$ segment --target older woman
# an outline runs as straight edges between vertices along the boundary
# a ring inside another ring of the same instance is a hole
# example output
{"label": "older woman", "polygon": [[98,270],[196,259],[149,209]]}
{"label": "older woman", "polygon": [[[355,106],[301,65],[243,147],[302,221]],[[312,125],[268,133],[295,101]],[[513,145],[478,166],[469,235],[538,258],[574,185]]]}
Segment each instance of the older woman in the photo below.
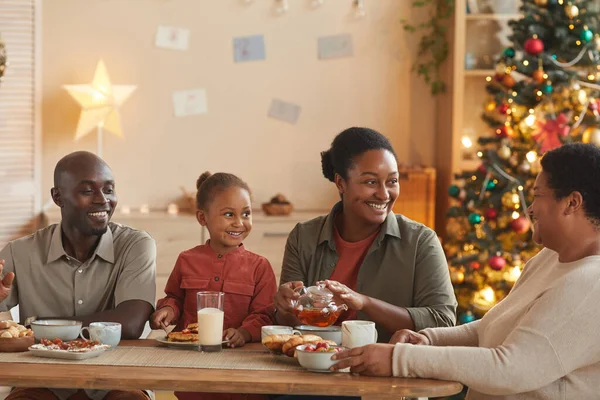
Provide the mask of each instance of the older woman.
{"label": "older woman", "polygon": [[400,191],[399,174],[396,154],[387,138],[373,130],[365,128],[348,128],[335,138],[330,149],[322,153],[322,167],[324,176],[335,184],[341,198],[329,214],[297,225],[289,236],[283,263],[280,289],[275,297],[276,319],[279,324],[294,325],[300,324],[291,312],[290,301],[298,296],[293,289],[303,285],[313,285],[319,281],[324,281],[340,302],[347,304],[350,310],[341,319],[361,319],[375,321],[380,341],[387,342],[395,331],[405,328],[421,330],[427,327],[452,326],[455,322],[456,301],[450,281],[445,256],[435,232],[423,225],[391,211]]}
{"label": "older woman", "polygon": [[600,347],[597,340],[600,327],[600,186],[600,149],[590,144],[568,144],[546,154],[542,160],[542,171],[537,177],[534,188],[534,201],[528,210],[534,222],[534,240],[546,247],[526,264],[522,275],[508,296],[478,321],[457,327],[426,329],[418,333],[405,330],[396,333],[391,344],[372,345],[353,349],[336,357],[342,359],[335,369],[350,367],[355,372],[369,375],[432,378],[459,381],[470,387],[468,399],[597,399],[600,385]]}

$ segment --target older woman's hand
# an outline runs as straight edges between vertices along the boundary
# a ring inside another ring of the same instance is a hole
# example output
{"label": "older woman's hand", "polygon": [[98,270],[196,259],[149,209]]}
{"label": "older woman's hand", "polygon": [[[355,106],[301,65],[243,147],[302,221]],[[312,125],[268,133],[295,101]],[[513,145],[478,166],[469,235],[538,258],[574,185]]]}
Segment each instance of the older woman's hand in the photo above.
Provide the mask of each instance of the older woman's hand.
{"label": "older woman's hand", "polygon": [[335,371],[350,367],[350,372],[370,376],[392,376],[392,359],[394,346],[389,344],[372,344],[365,346],[355,348],[337,353],[333,355],[332,359],[340,361],[332,366],[330,370]]}
{"label": "older woman's hand", "polygon": [[323,284],[334,294],[336,303],[343,303],[347,305],[351,310],[361,311],[364,307],[366,299],[366,296],[356,292],[349,288],[345,285],[339,282],[331,280],[321,281],[316,284]]}
{"label": "older woman's hand", "polygon": [[403,329],[395,332],[391,339],[389,343],[391,344],[400,343],[408,343],[416,345],[430,345],[429,339],[424,335],[407,329]]}

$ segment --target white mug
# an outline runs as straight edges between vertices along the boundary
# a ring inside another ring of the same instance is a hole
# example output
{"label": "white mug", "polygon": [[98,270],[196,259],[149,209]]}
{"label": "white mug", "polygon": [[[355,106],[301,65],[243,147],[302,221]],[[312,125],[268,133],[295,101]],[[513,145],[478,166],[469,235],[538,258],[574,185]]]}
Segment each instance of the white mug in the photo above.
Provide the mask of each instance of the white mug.
{"label": "white mug", "polygon": [[349,348],[359,347],[376,343],[378,338],[378,334],[374,322],[358,320],[343,321],[341,329],[342,333],[342,345]]}
{"label": "white mug", "polygon": [[80,332],[80,337],[84,339],[83,332],[87,330],[91,340],[100,342],[102,344],[107,344],[111,346],[111,349],[115,348],[119,343],[121,338],[121,324],[113,322],[94,322],[89,324],[89,327],[83,327]]}
{"label": "white mug", "polygon": [[288,334],[301,335],[301,332],[298,331],[292,328],[292,327],[280,325],[266,325],[268,326],[263,326],[261,329],[261,341],[266,336],[274,334]]}

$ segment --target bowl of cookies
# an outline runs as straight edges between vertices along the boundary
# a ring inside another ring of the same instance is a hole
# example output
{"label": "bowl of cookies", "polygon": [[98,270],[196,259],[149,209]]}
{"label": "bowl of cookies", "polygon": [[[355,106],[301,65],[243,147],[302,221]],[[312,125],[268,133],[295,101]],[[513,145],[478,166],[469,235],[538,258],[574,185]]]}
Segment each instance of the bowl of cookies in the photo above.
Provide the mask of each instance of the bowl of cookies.
{"label": "bowl of cookies", "polygon": [[30,346],[34,344],[34,335],[32,331],[14,321],[0,321],[0,352],[22,352],[27,351]]}

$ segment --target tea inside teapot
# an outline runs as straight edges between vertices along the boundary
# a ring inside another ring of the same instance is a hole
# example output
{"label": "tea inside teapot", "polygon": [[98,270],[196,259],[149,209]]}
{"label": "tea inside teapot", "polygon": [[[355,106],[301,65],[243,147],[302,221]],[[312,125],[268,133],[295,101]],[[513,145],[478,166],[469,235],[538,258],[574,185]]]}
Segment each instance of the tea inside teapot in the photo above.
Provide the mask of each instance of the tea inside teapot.
{"label": "tea inside teapot", "polygon": [[323,285],[318,286],[311,286],[307,288],[302,287],[295,290],[301,295],[297,300],[293,302],[294,312],[299,321],[303,324],[321,327],[326,327],[332,325],[338,318],[343,311],[349,308],[344,304],[338,306],[333,299],[334,294]]}

